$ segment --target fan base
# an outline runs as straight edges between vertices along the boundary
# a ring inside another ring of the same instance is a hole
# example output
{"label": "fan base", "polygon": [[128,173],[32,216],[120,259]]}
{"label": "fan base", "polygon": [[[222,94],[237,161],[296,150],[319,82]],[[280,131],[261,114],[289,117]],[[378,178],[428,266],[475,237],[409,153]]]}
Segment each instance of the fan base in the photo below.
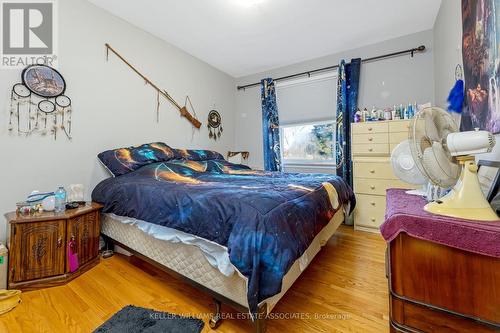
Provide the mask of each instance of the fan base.
{"label": "fan base", "polygon": [[436,214],[472,220],[487,221],[498,221],[499,218],[483,195],[479,182],[477,174],[478,168],[472,156],[465,156],[458,159],[462,167],[461,181],[457,187],[453,189],[450,193],[438,200],[428,204],[423,208],[428,212]]}
{"label": "fan base", "polygon": [[424,207],[425,210],[431,213],[441,215],[459,218],[471,220],[490,221],[497,221],[500,219],[498,217],[491,208],[451,208],[444,206],[447,204],[443,203],[431,202]]}

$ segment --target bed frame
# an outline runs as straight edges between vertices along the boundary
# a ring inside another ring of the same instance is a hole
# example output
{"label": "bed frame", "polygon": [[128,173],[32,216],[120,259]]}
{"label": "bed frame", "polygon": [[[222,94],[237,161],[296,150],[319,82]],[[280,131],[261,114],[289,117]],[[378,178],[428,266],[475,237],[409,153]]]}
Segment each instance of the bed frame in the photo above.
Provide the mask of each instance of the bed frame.
{"label": "bed frame", "polygon": [[[221,307],[223,303],[242,313],[250,313],[249,308],[233,300],[182,274],[135,250],[128,245],[115,239],[105,234],[101,230],[101,234],[106,244],[106,249],[113,249],[115,245],[120,247],[129,252],[138,258],[144,261],[174,277],[186,282],[193,287],[211,296],[215,303],[215,311],[209,320],[209,327],[215,329],[222,323]],[[271,310],[276,303],[274,300],[268,299],[258,304],[258,310],[253,321],[254,333],[264,333],[266,330],[266,319],[268,314],[268,310]],[[334,228],[332,234],[333,235],[338,227],[344,219],[344,215],[341,208],[332,219],[329,224]],[[316,251],[310,259],[311,260],[317,253]],[[271,305],[267,304],[271,300]],[[103,218],[103,223],[106,218]],[[146,237],[153,237],[148,235]]]}

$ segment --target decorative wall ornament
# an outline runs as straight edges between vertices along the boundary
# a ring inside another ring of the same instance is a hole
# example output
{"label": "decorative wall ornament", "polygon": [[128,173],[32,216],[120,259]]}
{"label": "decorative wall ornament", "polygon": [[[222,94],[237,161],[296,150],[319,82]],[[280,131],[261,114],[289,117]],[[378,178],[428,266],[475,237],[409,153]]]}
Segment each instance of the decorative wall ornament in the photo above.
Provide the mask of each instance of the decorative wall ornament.
{"label": "decorative wall ornament", "polygon": [[68,139],[71,139],[71,99],[67,96],[63,95],[66,89],[66,84],[64,79],[58,71],[51,67],[44,65],[33,65],[25,68],[21,75],[22,83],[16,83],[11,90],[11,100],[9,116],[9,131],[12,132],[16,129],[18,134],[29,135],[33,133],[39,133],[42,135],[52,134],[56,140],[58,130],[62,130]]}
{"label": "decorative wall ornament", "polygon": [[208,118],[207,126],[209,130],[209,138],[215,140],[220,139],[221,136],[223,132],[223,129],[221,121],[221,116],[220,114],[217,110],[213,109],[209,111]]}

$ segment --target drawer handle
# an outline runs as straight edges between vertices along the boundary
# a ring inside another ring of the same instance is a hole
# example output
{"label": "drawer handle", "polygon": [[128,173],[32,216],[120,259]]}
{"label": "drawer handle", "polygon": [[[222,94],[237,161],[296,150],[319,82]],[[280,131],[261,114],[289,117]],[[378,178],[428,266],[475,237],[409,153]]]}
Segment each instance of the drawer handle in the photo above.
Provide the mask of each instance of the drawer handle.
{"label": "drawer handle", "polygon": [[376,206],[376,203],[375,202],[371,202],[372,207],[373,206]]}
{"label": "drawer handle", "polygon": [[369,139],[368,137],[368,141],[371,141],[369,142],[373,141],[373,139],[371,136]]}
{"label": "drawer handle", "polygon": [[376,188],[374,187],[376,186],[372,185],[369,187],[373,190]]}
{"label": "drawer handle", "polygon": [[374,171],[376,170],[372,169],[371,168],[370,173],[374,174],[376,172]]}
{"label": "drawer handle", "polygon": [[369,126],[368,131],[372,131],[373,129],[374,128],[370,127]]}
{"label": "drawer handle", "polygon": [[62,245],[62,237],[60,236],[57,241],[57,246],[59,249]]}
{"label": "drawer handle", "polygon": [[370,153],[371,152],[373,151],[373,148],[370,148],[368,149]]}
{"label": "drawer handle", "polygon": [[373,216],[371,219],[372,222],[375,222],[376,220]]}

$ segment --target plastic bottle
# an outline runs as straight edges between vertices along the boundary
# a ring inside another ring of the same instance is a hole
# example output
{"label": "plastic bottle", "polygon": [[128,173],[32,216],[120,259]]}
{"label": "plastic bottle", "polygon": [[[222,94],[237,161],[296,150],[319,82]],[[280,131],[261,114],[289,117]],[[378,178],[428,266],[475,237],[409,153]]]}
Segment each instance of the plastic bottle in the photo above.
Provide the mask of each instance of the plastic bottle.
{"label": "plastic bottle", "polygon": [[64,212],[66,209],[66,195],[67,195],[66,191],[63,186],[60,186],[54,194],[55,194],[55,212]]}
{"label": "plastic bottle", "polygon": [[407,119],[411,119],[413,116],[413,108],[411,103],[409,102],[407,106]]}

